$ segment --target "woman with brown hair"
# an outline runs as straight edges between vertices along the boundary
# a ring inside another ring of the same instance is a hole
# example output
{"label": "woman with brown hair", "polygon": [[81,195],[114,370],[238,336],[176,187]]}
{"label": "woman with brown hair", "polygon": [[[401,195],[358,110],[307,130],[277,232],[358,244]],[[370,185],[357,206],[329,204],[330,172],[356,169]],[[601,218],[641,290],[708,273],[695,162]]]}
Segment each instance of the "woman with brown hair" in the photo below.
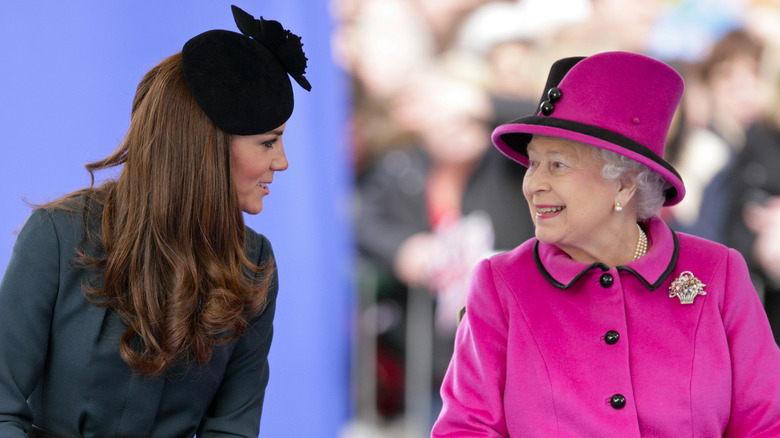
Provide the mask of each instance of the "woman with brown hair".
{"label": "woman with brown hair", "polygon": [[[192,38],[175,54],[151,69],[140,82],[133,104],[130,127],[119,148],[103,160],[86,165],[94,184],[36,209],[21,230],[0,289],[0,437],[69,437],[158,436],[162,437],[257,436],[266,384],[277,284],[276,268],[269,240],[245,226],[242,213],[259,214],[275,173],[288,167],[281,139],[294,105],[289,73],[307,91],[311,88],[304,76],[306,61],[299,38],[274,21],[258,20],[233,6],[233,15],[242,34],[216,29]],[[94,186],[95,171],[122,166],[119,177]]]}

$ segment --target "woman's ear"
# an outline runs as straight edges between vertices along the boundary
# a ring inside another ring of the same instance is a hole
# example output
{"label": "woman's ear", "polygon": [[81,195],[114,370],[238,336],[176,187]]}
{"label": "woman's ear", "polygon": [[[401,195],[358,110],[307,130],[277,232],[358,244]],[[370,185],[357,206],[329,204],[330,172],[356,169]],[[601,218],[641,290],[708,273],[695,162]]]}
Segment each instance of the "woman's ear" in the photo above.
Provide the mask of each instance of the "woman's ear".
{"label": "woman's ear", "polygon": [[626,175],[618,181],[618,184],[616,196],[616,200],[620,202],[624,206],[629,204],[629,203],[633,198],[636,192],[637,187],[636,180],[637,174],[630,174]]}

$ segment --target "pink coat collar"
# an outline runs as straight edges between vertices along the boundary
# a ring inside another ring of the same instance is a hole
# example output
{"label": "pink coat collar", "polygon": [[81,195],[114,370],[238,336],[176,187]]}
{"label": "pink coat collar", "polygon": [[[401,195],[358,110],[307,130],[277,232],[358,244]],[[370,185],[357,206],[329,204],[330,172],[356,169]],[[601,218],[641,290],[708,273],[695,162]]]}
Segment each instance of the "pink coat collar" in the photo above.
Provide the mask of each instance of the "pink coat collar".
{"label": "pink coat collar", "polygon": [[[650,290],[656,290],[672,272],[677,261],[679,246],[676,234],[658,217],[652,217],[646,224],[646,229],[650,245],[649,250],[642,258],[615,268],[620,271],[625,271],[634,275]],[[567,289],[590,269],[597,268],[607,272],[610,268],[602,263],[596,262],[589,264],[574,261],[563,251],[554,245],[541,242],[537,240],[534,244],[534,259],[539,270],[548,282],[559,289]]]}

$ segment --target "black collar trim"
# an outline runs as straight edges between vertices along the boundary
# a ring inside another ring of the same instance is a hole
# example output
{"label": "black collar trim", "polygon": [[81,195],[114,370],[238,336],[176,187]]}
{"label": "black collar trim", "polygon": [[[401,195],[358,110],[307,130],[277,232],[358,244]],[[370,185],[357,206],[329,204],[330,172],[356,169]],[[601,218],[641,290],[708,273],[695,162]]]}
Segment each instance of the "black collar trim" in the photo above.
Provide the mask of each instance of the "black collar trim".
{"label": "black collar trim", "polygon": [[[584,268],[567,284],[562,283],[556,280],[542,264],[538,249],[539,241],[537,240],[534,244],[533,252],[535,264],[542,275],[550,284],[557,288],[565,290],[569,288],[582,276],[593,268],[598,268],[605,272],[611,269],[606,265],[600,262],[594,262]],[[646,287],[651,291],[656,290],[671,274],[677,264],[679,249],[679,243],[675,232],[671,230],[674,245],[672,258],[667,268],[658,279],[657,281],[651,284],[641,275],[632,268],[622,265],[615,268],[619,271],[624,271],[632,274]]]}

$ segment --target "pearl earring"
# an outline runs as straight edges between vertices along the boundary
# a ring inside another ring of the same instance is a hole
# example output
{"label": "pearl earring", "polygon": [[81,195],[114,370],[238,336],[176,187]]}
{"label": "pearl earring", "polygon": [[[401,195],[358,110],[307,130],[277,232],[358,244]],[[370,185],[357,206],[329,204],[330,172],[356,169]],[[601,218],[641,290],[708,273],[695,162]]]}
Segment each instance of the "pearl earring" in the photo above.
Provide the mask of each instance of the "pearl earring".
{"label": "pearl earring", "polygon": [[621,212],[623,209],[623,208],[622,204],[618,201],[615,202],[614,210],[617,212]]}

